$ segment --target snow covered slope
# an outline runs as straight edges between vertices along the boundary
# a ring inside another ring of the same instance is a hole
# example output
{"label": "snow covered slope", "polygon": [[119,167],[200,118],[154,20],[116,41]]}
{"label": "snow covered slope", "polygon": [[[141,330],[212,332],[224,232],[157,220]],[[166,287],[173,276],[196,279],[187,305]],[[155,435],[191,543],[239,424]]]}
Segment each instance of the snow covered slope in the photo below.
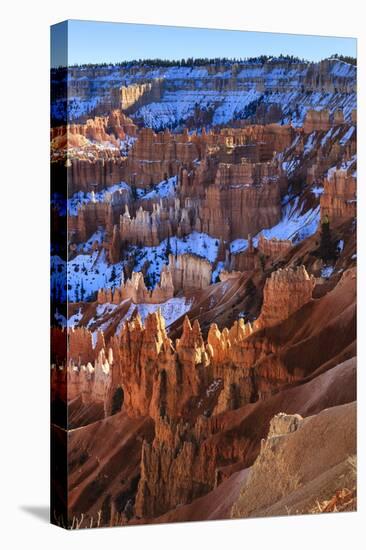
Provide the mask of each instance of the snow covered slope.
{"label": "snow covered slope", "polygon": [[[83,120],[91,113],[102,114],[109,109],[119,107],[119,88],[144,83],[158,83],[159,93],[136,101],[136,108],[132,105],[129,110],[133,117],[147,126],[159,129],[166,127],[178,128],[188,121],[191,125],[203,121],[207,125],[223,124],[238,118],[245,119],[253,116],[259,103],[269,106],[274,104],[278,110],[278,119],[287,122],[291,120],[296,124],[301,124],[308,108],[327,108],[333,111],[337,108],[342,108],[347,119],[356,105],[356,67],[337,59],[327,59],[317,63],[312,63],[272,58],[266,61],[256,60],[249,62],[229,62],[196,66],[150,67],[146,64],[137,66],[111,66],[75,67],[68,69],[68,120]],[[60,98],[52,106],[52,116],[54,120],[62,120],[65,116],[66,105]],[[52,81],[56,90],[59,80],[55,69]]]}

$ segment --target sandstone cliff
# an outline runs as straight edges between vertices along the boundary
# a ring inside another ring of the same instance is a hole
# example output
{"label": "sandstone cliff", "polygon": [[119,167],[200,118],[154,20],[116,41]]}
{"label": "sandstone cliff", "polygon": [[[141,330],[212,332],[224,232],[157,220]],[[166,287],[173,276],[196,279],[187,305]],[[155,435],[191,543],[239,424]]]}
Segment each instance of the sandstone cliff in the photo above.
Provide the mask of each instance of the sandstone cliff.
{"label": "sandstone cliff", "polygon": [[332,171],[324,181],[324,192],[321,196],[320,201],[322,219],[326,215],[332,223],[337,223],[356,217],[357,208],[356,191],[356,177],[346,170],[341,169]]}
{"label": "sandstone cliff", "polygon": [[173,283],[175,292],[178,292],[182,290],[203,289],[210,285],[212,273],[212,265],[206,260],[197,256],[189,254],[184,254],[179,256],[169,255],[169,261],[168,265],[165,269],[165,271],[170,273]]}
{"label": "sandstone cliff", "polygon": [[255,324],[256,328],[259,328],[272,326],[287,318],[294,312],[312,299],[312,294],[315,284],[314,276],[309,276],[304,266],[293,269],[291,268],[281,269],[273,272],[266,282],[263,293],[263,303],[260,315]]}

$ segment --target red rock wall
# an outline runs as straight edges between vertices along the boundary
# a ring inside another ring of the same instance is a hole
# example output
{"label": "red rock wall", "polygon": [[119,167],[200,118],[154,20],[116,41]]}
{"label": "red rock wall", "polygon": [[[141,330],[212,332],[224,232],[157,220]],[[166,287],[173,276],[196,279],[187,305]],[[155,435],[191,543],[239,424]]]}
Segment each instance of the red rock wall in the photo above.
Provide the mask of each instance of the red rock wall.
{"label": "red rock wall", "polygon": [[263,303],[260,316],[256,322],[256,328],[260,328],[272,326],[287,318],[301,307],[312,299],[312,292],[315,285],[315,280],[313,276],[309,276],[304,266],[292,269],[292,268],[281,269],[274,271],[266,281],[263,294]]}
{"label": "red rock wall", "polygon": [[356,178],[345,170],[335,170],[329,177],[324,179],[324,192],[321,196],[320,200],[321,212],[321,218],[327,215],[331,222],[338,223],[355,217],[357,212],[356,194],[357,190]]}

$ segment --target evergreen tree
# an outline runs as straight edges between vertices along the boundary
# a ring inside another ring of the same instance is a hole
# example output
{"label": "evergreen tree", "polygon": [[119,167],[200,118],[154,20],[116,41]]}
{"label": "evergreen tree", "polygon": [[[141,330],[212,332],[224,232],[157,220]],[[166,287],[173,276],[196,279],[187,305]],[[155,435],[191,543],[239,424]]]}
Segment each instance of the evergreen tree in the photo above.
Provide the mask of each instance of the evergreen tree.
{"label": "evergreen tree", "polygon": [[109,281],[111,282],[115,281],[117,275],[116,274],[115,266],[113,265]]}
{"label": "evergreen tree", "polygon": [[81,290],[80,288],[81,301],[85,300],[84,299],[85,294],[85,290],[83,282],[83,278],[81,281]]}
{"label": "evergreen tree", "polygon": [[327,262],[335,258],[335,247],[331,235],[329,219],[326,214],[323,219],[321,224],[320,247],[320,256],[323,261]]}
{"label": "evergreen tree", "polygon": [[168,236],[167,240],[165,254],[166,252],[166,258],[168,259],[170,254],[172,254],[172,249],[170,241],[170,236]]}

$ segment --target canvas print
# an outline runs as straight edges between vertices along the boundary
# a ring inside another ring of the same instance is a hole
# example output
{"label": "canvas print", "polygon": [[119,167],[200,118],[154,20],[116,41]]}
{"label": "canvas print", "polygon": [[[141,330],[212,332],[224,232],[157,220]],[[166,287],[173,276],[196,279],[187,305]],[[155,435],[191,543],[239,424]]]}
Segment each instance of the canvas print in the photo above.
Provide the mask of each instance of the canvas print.
{"label": "canvas print", "polygon": [[70,529],[351,511],[356,511],[356,293],[357,68],[356,39],[67,20],[51,29],[51,458],[51,517],[54,524]]}

